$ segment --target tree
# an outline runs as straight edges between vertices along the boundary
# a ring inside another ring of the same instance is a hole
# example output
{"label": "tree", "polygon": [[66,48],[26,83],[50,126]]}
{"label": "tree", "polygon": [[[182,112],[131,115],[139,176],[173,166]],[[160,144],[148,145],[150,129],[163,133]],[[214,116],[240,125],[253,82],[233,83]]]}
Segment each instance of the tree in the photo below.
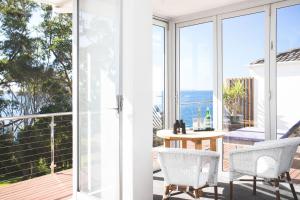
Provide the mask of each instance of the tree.
{"label": "tree", "polygon": [[[72,64],[71,59],[72,55],[71,26],[72,28],[71,15],[59,15],[53,16],[51,6],[40,6],[28,0],[15,1],[13,0],[5,0],[0,3],[0,12],[1,34],[4,39],[0,44],[0,71],[0,76],[3,80],[0,80],[0,88],[11,95],[10,103],[14,102],[17,108],[10,112],[10,115],[25,115],[43,112],[71,111],[71,99],[72,83],[71,76]],[[44,20],[36,29],[42,33],[37,36],[33,37],[29,25],[32,14],[38,8],[42,13]]]}
{"label": "tree", "polygon": [[[0,5],[0,112],[0,117],[9,116],[16,116],[42,113],[65,112],[71,111],[72,71],[72,16],[69,14],[53,14],[51,6],[37,4],[30,0],[1,0]],[[0,180],[9,180],[21,177],[25,179],[44,174],[49,173],[50,157],[50,135],[49,118],[42,119],[11,120],[0,123],[0,156],[1,154],[0,165],[1,171],[0,176]],[[57,126],[55,141],[55,147],[56,151],[60,156],[55,158],[60,161],[57,168],[63,169],[71,167],[70,160],[72,156],[72,138],[70,133],[72,129],[70,117],[61,117],[60,122],[62,125]],[[35,27],[30,26],[33,13],[39,13],[42,22]]]}
{"label": "tree", "polygon": [[246,93],[245,90],[244,86],[240,80],[235,80],[232,86],[225,86],[223,90],[223,96],[225,107],[228,111],[231,116],[235,116],[241,112],[241,101],[245,96]]}

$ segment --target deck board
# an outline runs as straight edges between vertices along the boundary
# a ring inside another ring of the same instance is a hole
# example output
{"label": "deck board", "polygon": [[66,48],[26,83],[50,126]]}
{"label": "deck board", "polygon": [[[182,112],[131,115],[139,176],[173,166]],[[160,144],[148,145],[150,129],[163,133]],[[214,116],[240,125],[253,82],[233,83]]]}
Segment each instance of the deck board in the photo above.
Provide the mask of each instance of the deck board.
{"label": "deck board", "polygon": [[72,169],[56,173],[52,175],[47,175],[39,177],[9,185],[0,187],[0,200],[16,200],[20,199],[25,200],[67,200],[72,198]]}

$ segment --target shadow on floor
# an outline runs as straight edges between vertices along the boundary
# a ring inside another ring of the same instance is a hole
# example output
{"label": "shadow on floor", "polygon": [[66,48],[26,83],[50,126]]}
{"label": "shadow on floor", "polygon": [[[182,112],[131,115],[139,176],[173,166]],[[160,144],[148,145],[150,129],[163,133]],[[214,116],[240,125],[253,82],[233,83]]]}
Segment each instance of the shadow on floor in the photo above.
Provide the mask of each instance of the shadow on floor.
{"label": "shadow on floor", "polygon": [[[269,185],[266,185],[261,183],[257,185],[257,192],[256,197],[252,195],[252,182],[237,182],[234,186],[234,199],[237,200],[275,200],[275,191],[273,187]],[[162,200],[163,186],[163,177],[160,176],[160,174],[154,174],[153,181],[154,192],[153,196],[153,200]],[[229,199],[229,184],[225,182],[219,182],[218,188],[219,198],[220,200],[224,200]],[[290,188],[284,187],[286,186],[280,185],[281,200],[293,200],[292,194]],[[213,192],[213,188],[205,188],[204,191],[204,196],[199,199],[204,200],[214,199]],[[171,197],[170,200],[186,200],[193,199],[185,194],[182,194],[177,196]],[[300,198],[300,194],[298,192],[298,198]]]}

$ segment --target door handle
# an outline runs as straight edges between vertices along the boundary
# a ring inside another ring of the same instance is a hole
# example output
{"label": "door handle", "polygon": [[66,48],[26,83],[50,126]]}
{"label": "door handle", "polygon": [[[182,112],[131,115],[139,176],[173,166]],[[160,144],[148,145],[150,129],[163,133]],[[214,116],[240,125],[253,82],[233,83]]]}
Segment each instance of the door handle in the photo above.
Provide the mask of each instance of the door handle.
{"label": "door handle", "polygon": [[117,95],[116,97],[117,107],[113,108],[110,108],[117,111],[119,115],[122,111],[123,109],[123,96],[121,95]]}

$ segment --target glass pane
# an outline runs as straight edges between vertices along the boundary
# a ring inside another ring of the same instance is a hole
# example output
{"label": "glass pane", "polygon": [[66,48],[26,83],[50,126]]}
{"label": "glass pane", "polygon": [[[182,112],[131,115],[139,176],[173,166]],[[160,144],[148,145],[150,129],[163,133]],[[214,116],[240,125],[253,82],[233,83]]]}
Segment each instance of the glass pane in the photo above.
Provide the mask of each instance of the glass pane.
{"label": "glass pane", "polygon": [[[300,112],[294,112],[300,110],[300,97],[299,93],[300,77],[300,11],[300,4],[295,6],[281,8],[277,10],[277,137],[280,138],[292,128],[300,119]],[[290,135],[298,134],[296,130],[291,130]]]}
{"label": "glass pane", "polygon": [[164,128],[164,124],[165,108],[164,102],[165,90],[165,83],[164,85],[165,77],[165,28],[157,25],[153,25],[152,31],[153,31],[152,39],[153,45],[152,52],[153,50],[153,105],[153,132],[154,136],[153,141],[153,147],[159,146],[163,144],[161,139],[156,136],[156,131]]}
{"label": "glass pane", "polygon": [[[213,23],[211,22],[196,25],[180,28],[180,83],[180,119],[183,119],[189,129],[193,127],[193,119],[200,119],[199,128],[205,128],[212,127],[213,121],[213,55]],[[209,122],[205,124],[205,119],[208,119],[208,114],[210,117]]]}
{"label": "glass pane", "polygon": [[[300,95],[299,91],[300,81],[300,13],[300,5],[298,5],[277,9],[277,138],[288,137],[300,137],[300,103]],[[300,166],[299,165],[299,156],[300,150],[299,147],[290,171],[291,177],[295,183],[299,183]]]}
{"label": "glass pane", "polygon": [[79,186],[80,194],[84,195],[83,199],[113,199],[118,199],[119,183],[118,185],[119,162],[119,146],[118,115],[116,111],[116,95],[118,94],[119,66],[119,19],[120,15],[119,0],[103,1],[83,0],[79,0],[79,93],[79,168]]}
{"label": "glass pane", "polygon": [[228,170],[228,152],[232,149],[240,148],[246,145],[252,145],[258,141],[263,141],[265,138],[264,130],[265,112],[264,106],[265,102],[265,66],[264,62],[265,28],[265,12],[230,18],[222,20],[223,54],[223,127],[228,133],[224,139],[224,169]]}

